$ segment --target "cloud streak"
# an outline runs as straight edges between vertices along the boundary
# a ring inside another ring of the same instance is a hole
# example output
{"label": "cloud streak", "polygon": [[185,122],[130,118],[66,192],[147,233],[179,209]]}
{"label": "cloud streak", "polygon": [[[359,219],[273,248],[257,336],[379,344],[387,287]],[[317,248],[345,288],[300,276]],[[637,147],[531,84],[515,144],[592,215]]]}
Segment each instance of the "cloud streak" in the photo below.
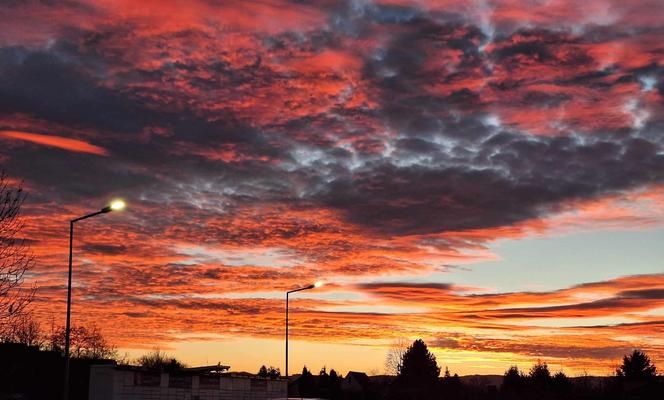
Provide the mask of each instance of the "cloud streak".
{"label": "cloud streak", "polygon": [[57,136],[31,133],[27,132],[13,131],[0,131],[0,136],[12,139],[22,140],[46,146],[54,147],[74,152],[94,154],[102,156],[108,156],[109,154],[104,148],[91,144],[81,140],[66,138]]}

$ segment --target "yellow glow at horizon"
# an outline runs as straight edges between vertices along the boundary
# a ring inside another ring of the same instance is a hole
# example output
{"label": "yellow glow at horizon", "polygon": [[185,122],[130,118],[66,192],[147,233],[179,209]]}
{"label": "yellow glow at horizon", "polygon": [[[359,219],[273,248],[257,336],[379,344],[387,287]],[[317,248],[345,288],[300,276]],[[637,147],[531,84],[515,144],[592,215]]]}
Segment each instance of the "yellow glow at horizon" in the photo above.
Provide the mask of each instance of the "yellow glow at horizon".
{"label": "yellow glow at horizon", "polygon": [[110,206],[111,210],[115,211],[119,211],[124,209],[126,207],[126,203],[122,200],[114,200],[111,204]]}
{"label": "yellow glow at horizon", "polygon": [[[255,372],[264,363],[283,369],[283,340],[241,337],[231,338],[226,337],[215,340],[191,340],[167,343],[161,343],[158,348],[192,366],[212,365],[218,362],[231,365],[231,370],[238,371]],[[383,344],[314,342],[305,340],[292,340],[290,360],[294,372],[299,372],[303,365],[314,372],[325,366],[345,375],[349,371],[363,371],[372,374],[385,374],[384,363],[389,347]],[[447,365],[451,372],[461,375],[486,374],[502,375],[509,366],[517,365],[520,370],[526,371],[537,361],[537,357],[506,352],[493,353],[451,349],[430,348],[437,358],[438,365],[444,370]],[[610,375],[613,370],[600,361],[589,359],[569,360],[552,357],[545,359],[552,370],[562,370],[570,376],[580,376],[586,373],[601,375]],[[120,348],[121,353],[125,352],[132,360],[155,349],[149,346],[145,348]]]}

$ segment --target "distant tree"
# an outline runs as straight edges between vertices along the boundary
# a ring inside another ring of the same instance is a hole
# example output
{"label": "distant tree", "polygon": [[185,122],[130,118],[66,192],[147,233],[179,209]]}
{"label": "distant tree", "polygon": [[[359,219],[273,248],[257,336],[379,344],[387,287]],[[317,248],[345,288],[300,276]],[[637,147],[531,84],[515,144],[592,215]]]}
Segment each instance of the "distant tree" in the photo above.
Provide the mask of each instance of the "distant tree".
{"label": "distant tree", "polygon": [[535,386],[540,388],[544,388],[548,387],[551,382],[551,376],[547,363],[540,360],[538,360],[537,363],[532,366],[529,372],[529,376],[531,383]]}
{"label": "distant tree", "polygon": [[330,378],[324,365],[319,372],[319,375],[317,387],[317,396],[324,398],[330,398],[331,395]]}
{"label": "distant tree", "polygon": [[385,364],[385,373],[389,375],[399,375],[403,360],[403,357],[408,348],[408,340],[401,338],[393,342],[387,353]]}
{"label": "distant tree", "polygon": [[442,385],[441,387],[443,394],[443,398],[456,398],[460,397],[461,388],[462,384],[458,374],[451,375],[451,373],[446,365],[442,381]]}
{"label": "distant tree", "polygon": [[402,365],[400,371],[399,377],[408,381],[425,383],[437,382],[440,374],[440,369],[437,364],[435,356],[430,352],[423,340],[419,339],[414,341],[404,354]]}
{"label": "distant tree", "polygon": [[553,377],[551,381],[551,385],[554,392],[555,392],[559,395],[563,395],[567,394],[571,392],[573,386],[571,380],[562,371],[558,371]]}
{"label": "distant tree", "polygon": [[623,359],[623,364],[615,371],[619,377],[623,377],[629,380],[648,380],[654,378],[656,375],[656,367],[645,353],[635,349],[631,355],[625,355]]}
{"label": "distant tree", "polygon": [[281,373],[279,368],[276,368],[272,366],[269,366],[267,369],[267,377],[273,379],[275,379],[281,376]]}
{"label": "distant tree", "polygon": [[[80,326],[75,326],[70,329],[70,353],[72,357],[77,358],[102,359],[116,359],[118,354],[116,348],[106,340],[95,323],[88,327]],[[50,338],[50,346],[52,350],[59,351],[64,351],[66,334],[65,326],[52,332]]]}
{"label": "distant tree", "polygon": [[281,374],[279,368],[276,368],[272,366],[267,367],[264,365],[262,365],[259,370],[258,374],[256,374],[260,377],[268,378],[273,379],[279,378]]}
{"label": "distant tree", "polygon": [[156,349],[151,352],[140,357],[136,361],[137,364],[148,369],[160,370],[170,372],[180,370],[186,367],[186,365],[175,358],[168,355],[158,349]]}
{"label": "distant tree", "polygon": [[512,366],[505,372],[501,388],[502,392],[515,393],[519,392],[523,389],[525,376],[519,370],[517,366]]}
{"label": "distant tree", "polygon": [[29,313],[14,316],[12,325],[7,327],[0,333],[0,341],[24,344],[30,346],[43,347],[46,338],[39,323],[35,321]]}
{"label": "distant tree", "polygon": [[339,400],[342,396],[341,389],[341,385],[342,377],[333,369],[331,369],[329,374],[330,390],[330,400]]}
{"label": "distant tree", "polygon": [[435,356],[430,352],[423,340],[418,339],[410,346],[404,354],[402,364],[400,371],[391,388],[391,397],[395,399],[427,399],[435,397],[439,381],[440,369],[437,364]]}
{"label": "distant tree", "polygon": [[316,397],[316,389],[314,379],[312,373],[308,370],[306,366],[304,366],[301,375],[298,380],[298,385],[299,393],[301,397]]}
{"label": "distant tree", "polygon": [[25,199],[25,195],[20,184],[16,187],[13,187],[4,172],[0,170],[0,335],[7,335],[6,330],[11,330],[14,325],[20,322],[21,316],[27,311],[27,307],[34,297],[35,288],[23,288],[25,273],[34,266],[34,257],[25,239],[20,236],[24,225],[23,221],[20,215],[21,208]]}

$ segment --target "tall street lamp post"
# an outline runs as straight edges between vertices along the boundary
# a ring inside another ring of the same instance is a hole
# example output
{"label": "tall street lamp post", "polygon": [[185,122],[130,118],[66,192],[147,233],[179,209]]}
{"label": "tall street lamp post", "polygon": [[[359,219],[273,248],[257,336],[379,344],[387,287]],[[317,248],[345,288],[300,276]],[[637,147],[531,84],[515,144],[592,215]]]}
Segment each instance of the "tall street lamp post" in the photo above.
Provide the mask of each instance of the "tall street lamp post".
{"label": "tall street lamp post", "polygon": [[70,221],[70,235],[69,258],[68,281],[67,301],[66,324],[65,349],[65,372],[63,396],[64,400],[69,400],[69,380],[70,358],[70,325],[71,303],[72,262],[73,252],[73,247],[74,225],[76,222],[113,211],[119,211],[125,208],[125,203],[121,200],[114,201],[108,206],[96,212],[74,219]]}
{"label": "tall street lamp post", "polygon": [[286,397],[288,400],[288,382],[289,372],[288,368],[289,364],[289,345],[288,341],[289,323],[289,294],[297,292],[322,287],[323,283],[319,281],[315,283],[305,287],[303,287],[286,292],[286,318],[285,341],[285,364],[286,390]]}

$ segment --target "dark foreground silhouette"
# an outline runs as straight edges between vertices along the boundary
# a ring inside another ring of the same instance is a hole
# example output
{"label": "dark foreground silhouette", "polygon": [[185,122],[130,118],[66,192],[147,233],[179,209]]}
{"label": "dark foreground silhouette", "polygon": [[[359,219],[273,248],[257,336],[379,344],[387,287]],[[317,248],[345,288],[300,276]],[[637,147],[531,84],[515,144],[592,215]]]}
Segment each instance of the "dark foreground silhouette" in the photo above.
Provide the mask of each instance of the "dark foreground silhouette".
{"label": "dark foreground silhouette", "polygon": [[545,362],[538,361],[527,373],[521,371],[515,366],[509,368],[503,376],[472,376],[460,377],[446,369],[442,377],[435,358],[422,340],[416,340],[405,352],[400,359],[397,376],[379,376],[369,377],[363,373],[350,372],[345,378],[322,370],[317,377],[305,369],[302,374],[290,383],[290,393],[295,396],[328,398],[334,400],[442,400],[523,399],[527,400],[572,399],[621,399],[664,399],[664,377],[657,375],[655,367],[646,354],[637,350],[625,356],[614,377],[567,377],[562,371],[552,374]]}
{"label": "dark foreground silhouette", "polygon": [[[504,375],[459,377],[445,369],[442,375],[436,359],[422,340],[416,340],[405,352],[399,361],[397,376],[368,376],[364,373],[351,371],[344,376],[324,367],[316,376],[304,367],[302,374],[290,377],[289,392],[291,397],[316,398],[335,400],[430,400],[535,399],[539,400],[558,399],[600,399],[617,400],[664,399],[664,377],[657,375],[657,369],[646,354],[637,350],[624,357],[614,377],[568,377],[562,372],[550,373],[547,363],[539,361],[527,372],[521,371],[515,366],[508,368]],[[0,343],[0,399],[60,399],[62,395],[64,360],[60,351],[47,350],[24,344]],[[89,358],[73,358],[71,374],[71,399],[87,400],[90,392],[90,369],[104,365],[123,369],[132,368],[144,375],[152,370],[174,376],[184,376],[182,389],[191,382],[186,379],[187,374],[200,374],[199,368],[188,368],[178,361],[156,351],[140,358],[141,362],[135,367],[118,367],[116,361],[92,357],[90,352],[82,352]],[[237,373],[233,375],[255,380],[257,387],[261,380],[283,380],[277,367],[261,367],[257,374]]]}

